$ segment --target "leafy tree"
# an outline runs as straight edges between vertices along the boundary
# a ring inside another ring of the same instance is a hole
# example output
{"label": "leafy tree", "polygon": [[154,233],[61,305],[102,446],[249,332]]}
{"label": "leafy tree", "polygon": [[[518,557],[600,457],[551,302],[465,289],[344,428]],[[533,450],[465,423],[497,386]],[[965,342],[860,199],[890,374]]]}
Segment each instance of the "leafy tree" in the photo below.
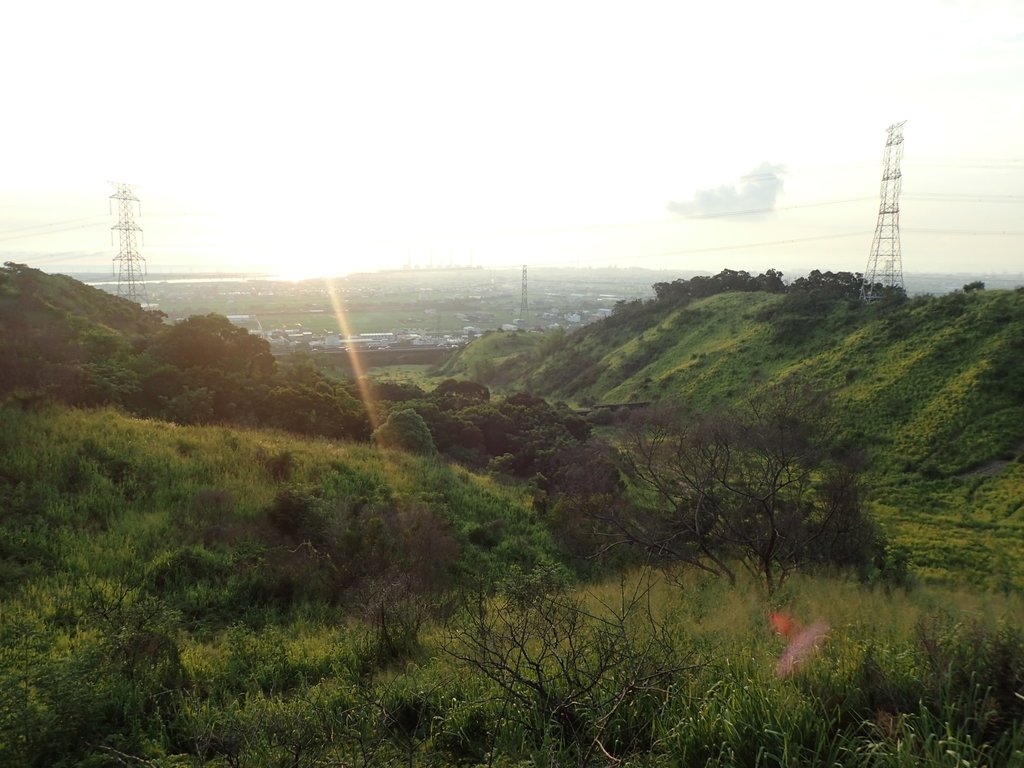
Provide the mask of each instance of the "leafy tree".
{"label": "leafy tree", "polygon": [[[822,328],[824,318],[849,317],[862,308],[861,291],[864,284],[863,277],[858,273],[813,270],[807,276],[796,279],[786,288],[784,300],[763,309],[758,318],[772,324],[774,341],[783,344],[798,344]],[[835,312],[837,305],[846,306],[846,314]],[[883,288],[879,285],[876,290],[881,294]]]}
{"label": "leafy tree", "polygon": [[616,448],[600,439],[591,438],[585,442],[562,449],[553,456],[545,474],[539,474],[534,478],[537,488],[534,499],[535,508],[548,514],[549,525],[563,551],[572,558],[577,568],[586,569],[596,550],[603,562],[613,550],[624,566],[630,554],[622,549],[608,546],[607,531],[595,531],[593,523],[609,509],[615,508],[622,509],[628,502]]}
{"label": "leafy tree", "polygon": [[461,381],[453,379],[446,379],[437,386],[433,393],[433,399],[452,399],[468,403],[485,402],[490,401],[490,390],[485,386],[473,381]]}
{"label": "leafy tree", "polygon": [[859,273],[812,270],[806,277],[802,277],[793,281],[789,288],[789,293],[799,293],[810,294],[818,298],[836,299],[843,298],[855,300],[859,299],[864,283],[863,276]]}
{"label": "leafy tree", "polygon": [[222,315],[210,314],[203,316],[192,316],[166,329],[154,344],[154,353],[158,358],[183,370],[195,369],[245,375],[251,377],[268,377],[274,370],[274,362],[268,342],[251,334],[245,329],[235,325]]}
{"label": "leafy tree", "polygon": [[375,402],[403,402],[420,399],[425,396],[424,390],[413,384],[386,380],[364,379],[364,383],[368,386]]}
{"label": "leafy tree", "polygon": [[420,415],[410,407],[391,412],[387,420],[373,434],[374,440],[381,446],[406,450],[411,452],[429,455],[436,452],[435,444],[426,423]]}
{"label": "leafy tree", "polygon": [[493,458],[500,458],[493,468],[516,476],[528,478],[539,472],[546,472],[553,456],[559,451],[585,440],[589,435],[590,425],[584,420],[572,414],[559,411],[543,399],[526,393],[517,393],[495,404],[477,405],[462,412],[464,417],[478,428],[483,434],[488,455]]}
{"label": "leafy tree", "polygon": [[317,385],[311,386],[302,384],[276,387],[268,391],[259,408],[262,423],[302,434],[320,435],[336,439],[366,439],[369,433],[369,426],[363,406],[346,392],[332,387],[326,382],[321,382]]}
{"label": "leafy tree", "polygon": [[384,411],[411,410],[418,414],[427,427],[437,451],[464,463],[526,478],[547,470],[549,462],[558,451],[587,440],[591,424],[564,408],[555,408],[542,398],[523,393],[514,394],[502,400],[492,401],[488,388],[475,382],[447,380],[432,391],[417,399],[406,399],[402,391],[396,392],[402,398],[398,403],[384,404]]}
{"label": "leafy tree", "polygon": [[755,278],[755,282],[758,290],[771,293],[783,293],[788,289],[783,279],[783,273],[774,269],[770,269]]}
{"label": "leafy tree", "polygon": [[782,273],[770,268],[766,273],[753,277],[748,271],[740,270],[724,269],[714,276],[696,276],[688,280],[681,279],[668,283],[657,283],[653,286],[658,301],[686,302],[691,299],[702,298],[728,292],[750,292],[759,291],[775,293],[782,293],[787,290]]}

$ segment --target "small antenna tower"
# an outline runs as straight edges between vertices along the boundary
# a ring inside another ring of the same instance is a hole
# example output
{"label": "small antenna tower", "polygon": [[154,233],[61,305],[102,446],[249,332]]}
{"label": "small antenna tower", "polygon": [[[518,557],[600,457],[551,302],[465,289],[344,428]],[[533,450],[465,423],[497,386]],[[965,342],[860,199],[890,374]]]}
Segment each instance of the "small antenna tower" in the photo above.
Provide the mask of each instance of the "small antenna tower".
{"label": "small antenna tower", "polygon": [[888,126],[884,155],[878,219],[862,288],[863,301],[872,301],[882,298],[877,287],[904,289],[901,255],[899,227],[899,196],[901,188],[901,177],[900,162],[903,152],[903,128],[905,121]]}
{"label": "small antenna tower", "polygon": [[134,221],[134,204],[138,204],[139,200],[134,193],[134,185],[110,182],[116,191],[109,199],[118,201],[118,223],[111,228],[111,237],[113,241],[113,231],[118,231],[120,248],[119,255],[113,260],[116,268],[118,282],[117,287],[117,295],[140,304],[148,304],[143,279],[145,272],[145,261],[138,251],[136,244],[136,232],[141,233],[141,228]]}
{"label": "small antenna tower", "polygon": [[522,265],[522,288],[520,310],[519,314],[521,319],[525,322],[527,316],[528,306],[527,281],[527,265]]}

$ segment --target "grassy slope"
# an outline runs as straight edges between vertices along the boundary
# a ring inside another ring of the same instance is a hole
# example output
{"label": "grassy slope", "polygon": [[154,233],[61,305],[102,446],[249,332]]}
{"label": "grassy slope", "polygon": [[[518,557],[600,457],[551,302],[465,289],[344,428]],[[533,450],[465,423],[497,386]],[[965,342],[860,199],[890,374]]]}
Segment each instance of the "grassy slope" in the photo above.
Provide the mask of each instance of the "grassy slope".
{"label": "grassy slope", "polygon": [[[112,410],[85,411],[54,407],[36,413],[8,405],[0,410],[0,763],[6,765],[73,765],[99,741],[123,746],[113,732],[159,733],[162,725],[152,717],[154,692],[189,679],[186,701],[221,719],[219,702],[206,704],[206,695],[245,679],[278,692],[329,676],[339,689],[359,690],[348,670],[374,664],[366,627],[352,618],[363,614],[365,593],[329,595],[316,582],[326,573],[314,548],[276,532],[268,511],[282,494],[300,490],[324,501],[319,510],[337,509],[343,523],[336,544],[338,568],[374,549],[355,540],[356,555],[345,557],[345,525],[362,521],[360,539],[374,533],[374,516],[414,519],[426,509],[444,521],[445,535],[457,542],[454,578],[496,579],[514,564],[527,568],[555,556],[550,537],[534,523],[520,491],[435,461],[366,446],[304,440],[276,432],[182,426],[131,418]],[[230,697],[245,697],[247,690],[232,690]],[[89,764],[112,764],[95,756]],[[386,540],[375,551],[391,551]]]}
{"label": "grassy slope", "polygon": [[[228,750],[236,738],[245,764],[286,764],[300,743],[311,764],[326,740],[335,763],[356,763],[358,739],[369,732],[390,740],[374,764],[431,758],[435,764],[482,763],[492,733],[499,765],[534,759],[487,680],[444,657],[440,629],[424,629],[422,650],[407,665],[364,676],[368,629],[350,618],[361,606],[293,602],[283,615],[253,610],[241,585],[256,572],[283,580],[303,563],[265,540],[266,511],[286,488],[309,488],[328,501],[410,512],[426,507],[444,518],[461,549],[459,568],[495,579],[515,564],[554,559],[550,538],[533,520],[521,491],[433,461],[361,446],[304,440],[273,432],[186,427],[129,418],[112,410],[82,411],[57,408],[35,413],[5,405],[0,416],[0,763],[51,765],[88,753],[92,764],[111,764],[114,748],[159,761],[164,754],[180,754],[175,763],[230,764],[213,746]],[[893,335],[900,329],[884,317],[851,326],[842,350],[828,343],[827,327],[805,345],[812,355],[771,345],[748,297],[721,297],[663,315],[639,340],[628,326],[615,330],[625,356],[587,336],[577,353],[594,361],[591,369],[571,363],[572,340],[547,343],[533,386],[544,386],[544,376],[592,376],[587,393],[612,400],[641,398],[655,386],[706,402],[747,392],[756,382],[806,366],[837,386],[848,416],[882,401],[888,411],[847,424],[877,438],[877,503],[892,531],[911,544],[925,573],[952,573],[959,555],[972,573],[999,568],[999,557],[1019,563],[1022,464],[994,465],[1018,440],[1014,394],[1000,383],[1021,330],[1016,307],[964,341],[941,333],[952,323],[931,317],[929,333],[887,351],[872,342],[873,321]],[[964,609],[1000,628],[1020,626],[1021,601],[928,588],[892,596],[867,592],[850,583],[796,579],[775,600],[806,619],[826,617],[834,631],[818,662],[799,681],[777,681],[770,671],[782,644],[765,629],[766,606],[753,589],[732,590],[690,576],[683,589],[656,589],[653,610],[679,623],[668,636],[702,665],[676,675],[663,709],[638,711],[637,718],[651,734],[653,762],[747,764],[771,758],[781,764],[946,764],[992,760],[976,738],[916,713],[924,673],[965,668],[959,655],[922,661],[921,626]],[[597,607],[615,604],[619,585],[593,586],[587,597]],[[155,662],[126,657],[126,640],[145,640]],[[490,343],[540,349],[541,338],[494,336]],[[882,376],[867,365],[876,358],[906,367]],[[965,326],[995,298],[965,304]],[[411,712],[427,724],[409,736],[403,718]],[[149,643],[173,637],[174,656]],[[863,360],[852,377],[842,361],[847,357]],[[501,370],[536,364],[508,357]],[[918,386],[928,399],[909,403]],[[934,443],[942,435],[957,437],[951,445]],[[718,306],[740,317],[714,316]],[[976,649],[971,635],[960,646]]]}
{"label": "grassy slope", "polygon": [[[72,579],[129,572],[133,563],[155,561],[178,549],[201,545],[232,558],[251,544],[267,509],[284,489],[311,489],[328,504],[360,504],[401,513],[427,507],[445,520],[461,549],[460,568],[485,573],[519,562],[525,566],[554,556],[549,537],[532,519],[520,491],[435,461],[360,445],[304,440],[281,433],[207,427],[188,427],[130,418],[112,410],[83,411],[55,408],[37,414],[13,408],[0,409],[0,564],[5,590],[12,590],[50,571]],[[478,547],[469,540],[474,529],[488,529],[487,547]],[[217,530],[239,534],[223,541]]]}
{"label": "grassy slope", "polygon": [[544,338],[541,334],[518,332],[490,332],[479,338],[462,350],[442,366],[439,376],[472,379],[482,382],[495,389],[513,389],[524,380],[533,367]]}
{"label": "grassy slope", "polygon": [[[1019,462],[1024,422],[1024,292],[988,291],[916,300],[896,309],[839,304],[783,343],[778,340],[778,323],[763,319],[784,300],[780,295],[726,293],[679,307],[660,302],[636,306],[556,343],[522,335],[523,354],[500,361],[496,385],[529,388],[536,393],[581,403],[609,403],[680,398],[702,407],[754,397],[762,384],[800,372],[833,391],[846,436],[870,451],[872,502],[895,543],[909,548],[918,573],[939,577],[967,574],[970,579],[995,586],[1024,585],[1024,464]],[[475,343],[445,373],[470,375],[502,337]]]}
{"label": "grassy slope", "polygon": [[14,324],[38,333],[41,327],[57,330],[68,326],[81,330],[97,329],[129,335],[150,331],[160,325],[159,316],[144,312],[137,304],[120,299],[106,292],[83,284],[65,275],[48,275],[27,267],[16,266],[0,269],[0,317],[5,325]]}
{"label": "grassy slope", "polygon": [[[975,579],[996,585],[1021,584],[1024,555],[1024,465],[1018,462],[1024,426],[1024,293],[988,291],[912,301],[898,310],[838,304],[780,344],[778,322],[761,319],[784,300],[775,294],[724,294],[681,307],[665,302],[628,305],[609,319],[568,336],[493,332],[471,345],[441,374],[478,378],[500,390],[525,389],[572,402],[619,402],[680,397],[700,406],[746,398],[759,384],[801,371],[833,390],[849,437],[871,451],[875,507],[898,543],[909,546],[920,573],[939,576],[965,572]],[[110,360],[135,337],[159,327],[159,319],[122,300],[63,277],[14,266],[0,271],[0,324],[8,333],[7,385],[45,386],[77,371],[83,359]]]}
{"label": "grassy slope", "polygon": [[0,268],[0,356],[3,360],[3,372],[0,376],[0,394],[21,391],[25,393],[75,390],[87,376],[83,376],[83,364],[103,369],[114,361],[140,337],[155,331],[161,324],[159,315],[147,313],[135,304],[82,284],[66,276],[51,276],[23,266],[13,265]]}

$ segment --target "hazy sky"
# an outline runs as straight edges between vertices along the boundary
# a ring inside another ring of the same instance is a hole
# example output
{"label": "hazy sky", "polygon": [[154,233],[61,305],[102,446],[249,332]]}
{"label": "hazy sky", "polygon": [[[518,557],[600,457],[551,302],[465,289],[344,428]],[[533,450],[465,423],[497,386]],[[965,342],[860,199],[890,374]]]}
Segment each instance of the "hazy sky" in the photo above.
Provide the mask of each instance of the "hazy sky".
{"label": "hazy sky", "polygon": [[0,256],[50,270],[111,264],[109,180],[137,184],[148,269],[265,269],[282,273],[338,273],[413,263],[610,265],[689,269],[865,269],[876,220],[886,126],[906,119],[901,211],[905,271],[1024,272],[1024,2],[1012,1],[704,2],[307,2],[34,2],[5,6],[0,41],[3,109],[0,121]]}

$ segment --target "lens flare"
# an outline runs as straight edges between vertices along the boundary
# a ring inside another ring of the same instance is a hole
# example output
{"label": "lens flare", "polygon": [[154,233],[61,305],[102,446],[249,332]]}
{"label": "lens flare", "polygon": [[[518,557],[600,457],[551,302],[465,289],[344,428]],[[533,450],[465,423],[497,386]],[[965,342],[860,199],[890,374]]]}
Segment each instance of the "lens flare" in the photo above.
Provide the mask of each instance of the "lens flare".
{"label": "lens flare", "polygon": [[[379,425],[379,421],[370,386],[364,375],[365,371],[358,347],[350,344],[347,351],[350,362],[360,396],[365,408],[370,424],[371,430],[375,431]],[[332,279],[325,279],[325,285],[335,317],[342,333],[346,338],[351,339],[352,335],[351,331],[339,292]]]}
{"label": "lens flare", "polygon": [[769,620],[775,633],[780,636],[788,638],[793,636],[800,628],[800,624],[793,617],[786,613],[780,612],[774,612],[769,616]]}
{"label": "lens flare", "polygon": [[769,615],[769,622],[776,634],[790,641],[776,663],[775,672],[778,677],[786,678],[792,675],[811,658],[827,637],[830,627],[825,621],[816,621],[805,628],[789,614],[782,612],[775,612]]}

